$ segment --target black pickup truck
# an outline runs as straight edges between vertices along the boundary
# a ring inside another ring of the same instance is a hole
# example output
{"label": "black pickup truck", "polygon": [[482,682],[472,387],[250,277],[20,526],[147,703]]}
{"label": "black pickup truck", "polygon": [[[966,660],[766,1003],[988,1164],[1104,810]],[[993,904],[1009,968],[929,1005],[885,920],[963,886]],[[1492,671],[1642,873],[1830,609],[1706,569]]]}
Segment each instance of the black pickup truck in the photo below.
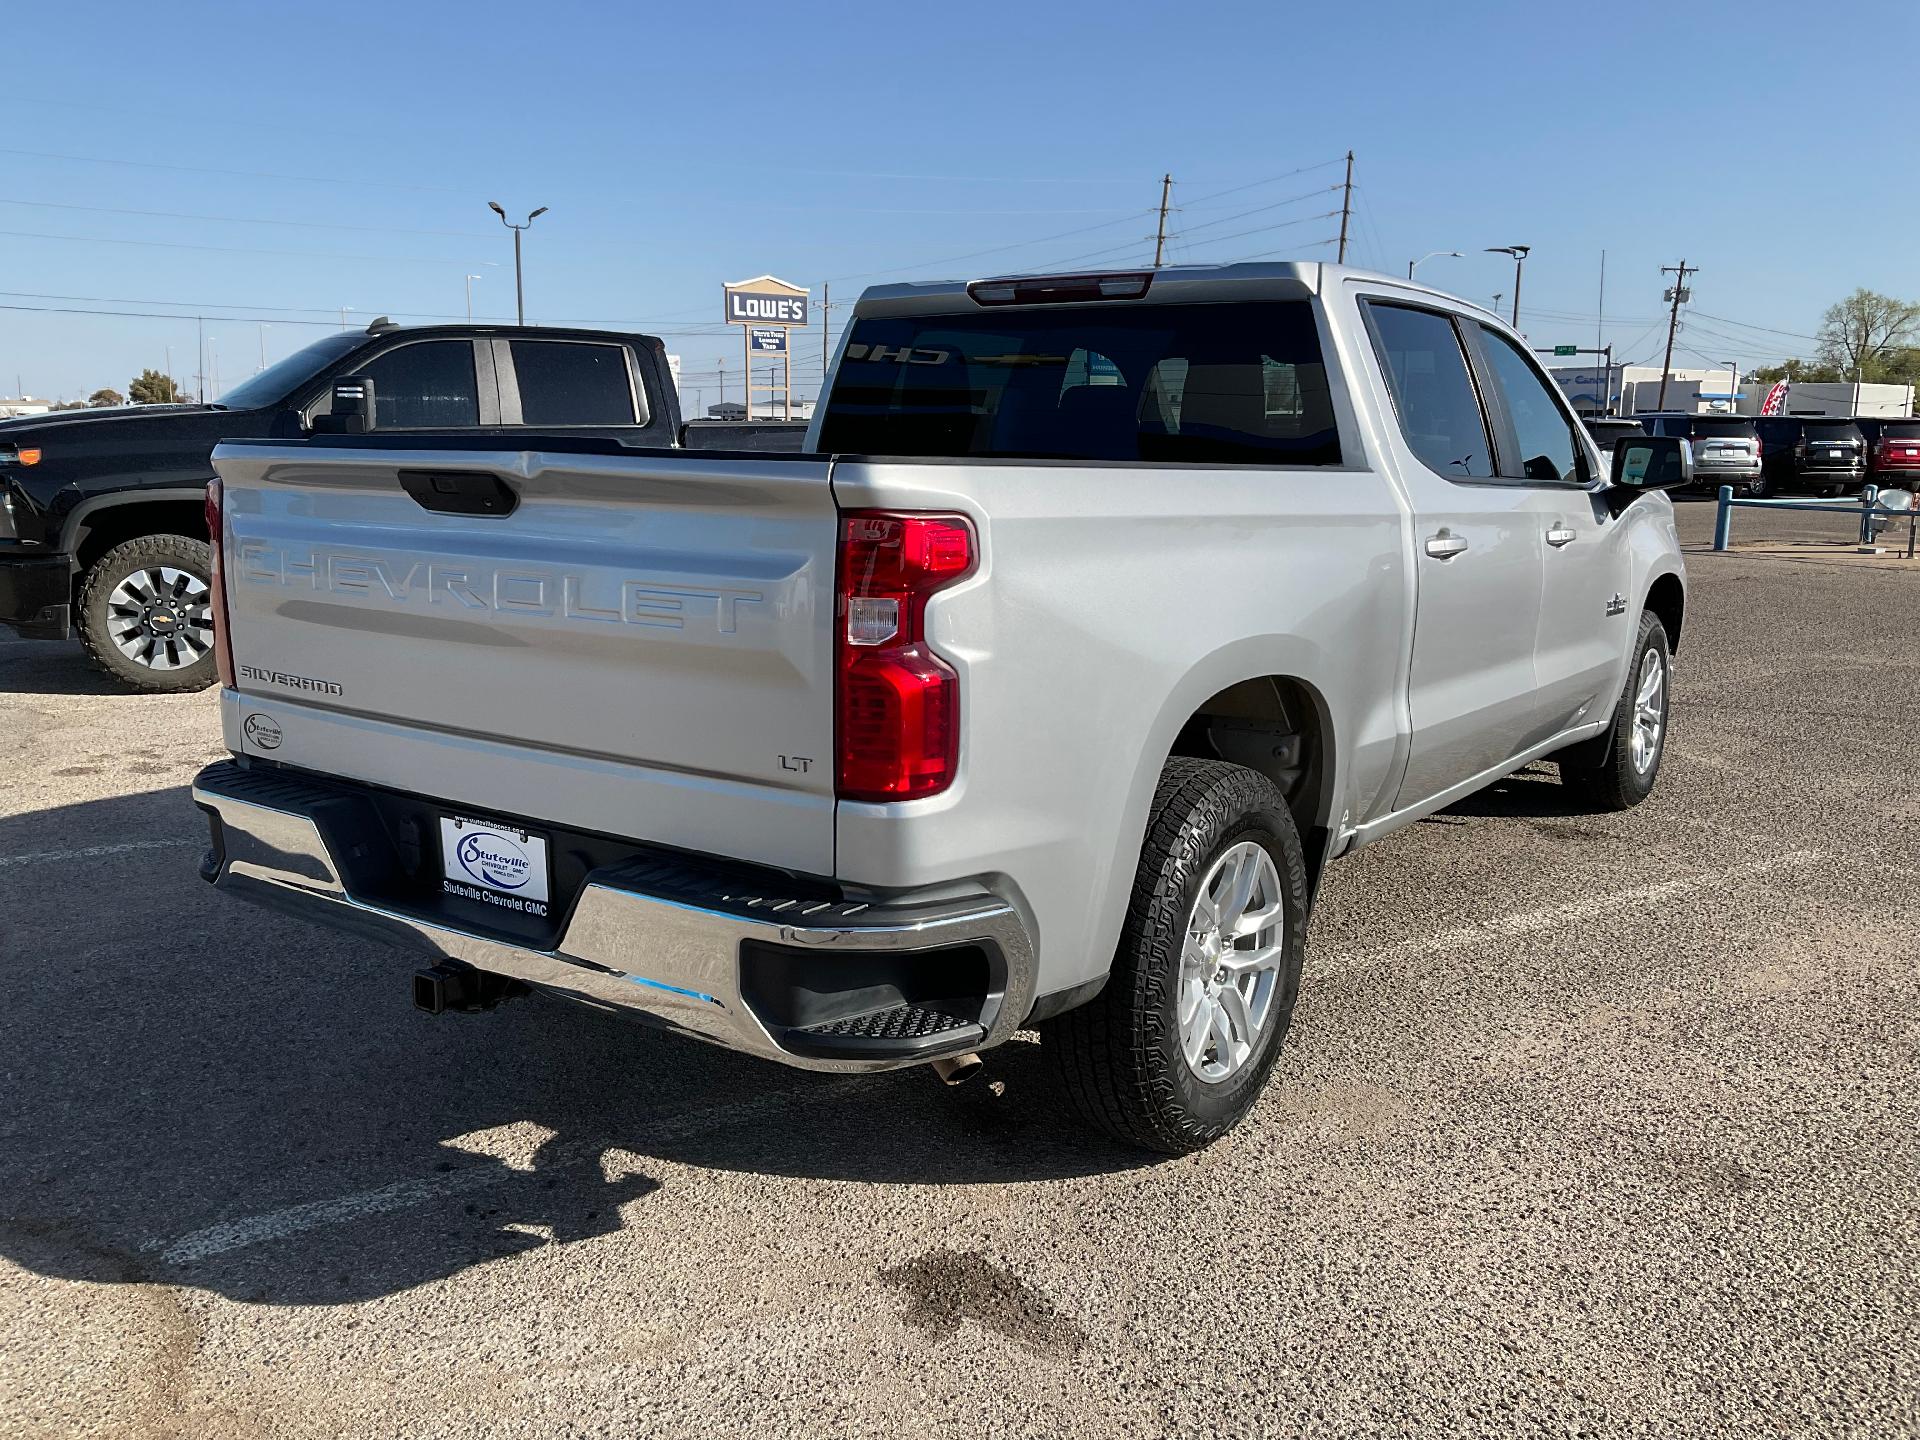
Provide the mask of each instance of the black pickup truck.
{"label": "black pickup truck", "polygon": [[192,691],[214,683],[205,500],[212,448],[224,440],[300,436],[328,423],[337,379],[364,376],[375,401],[370,426],[384,432],[460,429],[508,437],[516,433],[563,434],[629,446],[745,450],[801,448],[804,424],[751,422],[683,426],[662,342],[651,336],[574,329],[459,325],[403,328],[381,319],[362,332],[332,333],[257,374],[212,404],[121,407],[0,420],[0,624],[27,638],[79,638],[96,665],[137,690]]}

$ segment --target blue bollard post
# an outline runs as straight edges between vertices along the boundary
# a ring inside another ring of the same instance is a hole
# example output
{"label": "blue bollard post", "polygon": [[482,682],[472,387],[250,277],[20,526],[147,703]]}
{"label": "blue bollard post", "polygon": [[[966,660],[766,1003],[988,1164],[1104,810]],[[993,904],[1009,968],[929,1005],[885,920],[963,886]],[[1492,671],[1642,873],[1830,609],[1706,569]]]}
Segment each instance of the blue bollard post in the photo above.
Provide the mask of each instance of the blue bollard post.
{"label": "blue bollard post", "polygon": [[1713,550],[1717,552],[1726,551],[1729,547],[1733,490],[1730,485],[1723,485],[1718,491],[1718,504],[1713,544]]}
{"label": "blue bollard post", "polygon": [[1862,512],[1859,545],[1863,547],[1872,547],[1875,539],[1873,525],[1874,513],[1878,500],[1878,486],[1869,484],[1865,486],[1861,494],[1861,502]]}

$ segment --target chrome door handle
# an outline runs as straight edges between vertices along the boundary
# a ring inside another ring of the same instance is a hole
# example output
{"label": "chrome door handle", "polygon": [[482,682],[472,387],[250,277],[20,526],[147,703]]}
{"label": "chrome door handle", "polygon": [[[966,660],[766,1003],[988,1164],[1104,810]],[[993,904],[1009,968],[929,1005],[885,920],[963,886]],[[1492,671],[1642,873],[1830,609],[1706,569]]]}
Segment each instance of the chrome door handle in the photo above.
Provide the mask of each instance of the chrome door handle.
{"label": "chrome door handle", "polygon": [[1430,557],[1445,560],[1465,551],[1470,547],[1466,537],[1454,534],[1444,528],[1436,534],[1425,541],[1425,552]]}
{"label": "chrome door handle", "polygon": [[1546,540],[1548,544],[1557,548],[1570,544],[1577,539],[1577,532],[1569,527],[1557,526],[1546,532]]}

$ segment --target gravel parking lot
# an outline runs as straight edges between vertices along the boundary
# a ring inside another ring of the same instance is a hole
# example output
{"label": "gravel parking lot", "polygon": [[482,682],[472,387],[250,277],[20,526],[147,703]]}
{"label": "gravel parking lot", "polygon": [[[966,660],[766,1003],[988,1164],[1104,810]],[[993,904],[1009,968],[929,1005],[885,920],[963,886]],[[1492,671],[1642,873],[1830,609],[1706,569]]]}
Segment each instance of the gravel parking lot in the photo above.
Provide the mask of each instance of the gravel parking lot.
{"label": "gravel parking lot", "polygon": [[[1913,957],[1920,934],[1920,571],[1816,555],[1706,556],[1711,507],[1686,504],[1694,598],[1677,665],[1674,742],[1654,801],[1622,817],[1572,815],[1544,766],[1335,866],[1318,908],[1297,1021],[1273,1089],[1251,1123],[1203,1156],[1157,1163],[1085,1137],[1055,1109],[1034,1044],[992,1054],[986,1083],[948,1093],[923,1073],[846,1080],[804,1076],[547,1001],[436,1021],[408,1007],[408,958],[216,897],[194,874],[206,832],[185,785],[220,750],[211,697],[137,698],[112,691],[69,646],[0,644],[0,927],[9,981],[0,1026],[0,1431],[33,1436],[903,1435],[1920,1434],[1920,982]],[[1786,523],[1741,514],[1743,538]]]}

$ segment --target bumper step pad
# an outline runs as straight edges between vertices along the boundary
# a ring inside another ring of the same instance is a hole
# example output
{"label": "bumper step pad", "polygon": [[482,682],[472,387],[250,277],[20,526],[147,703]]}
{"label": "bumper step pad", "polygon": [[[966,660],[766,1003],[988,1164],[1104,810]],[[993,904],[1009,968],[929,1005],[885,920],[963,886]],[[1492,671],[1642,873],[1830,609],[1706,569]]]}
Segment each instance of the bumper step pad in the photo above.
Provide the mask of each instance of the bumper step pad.
{"label": "bumper step pad", "polygon": [[949,1012],[936,1003],[909,1003],[784,1031],[780,1042],[790,1050],[822,1057],[872,1054],[905,1055],[920,1051],[947,1051],[984,1040],[986,1030],[980,1023]]}

